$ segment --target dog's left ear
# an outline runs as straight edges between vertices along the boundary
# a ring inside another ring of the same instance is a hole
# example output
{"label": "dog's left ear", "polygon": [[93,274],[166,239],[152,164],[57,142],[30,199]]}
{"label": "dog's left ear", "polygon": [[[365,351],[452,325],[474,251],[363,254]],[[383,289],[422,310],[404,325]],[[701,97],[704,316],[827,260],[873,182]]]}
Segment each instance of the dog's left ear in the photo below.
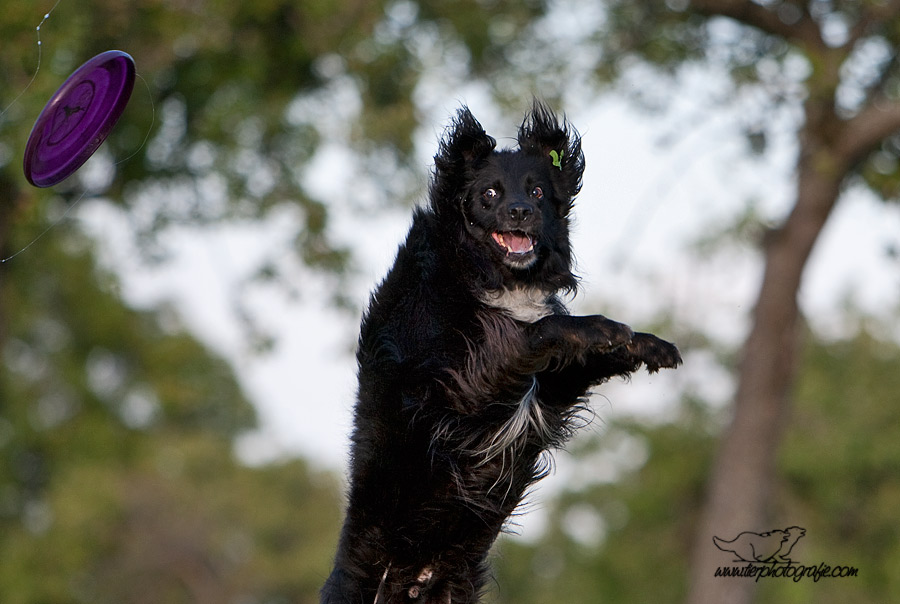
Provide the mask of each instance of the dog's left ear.
{"label": "dog's left ear", "polygon": [[463,106],[458,112],[456,118],[447,129],[440,143],[438,152],[434,159],[434,175],[432,181],[430,194],[432,206],[440,214],[445,208],[458,208],[459,197],[467,183],[469,171],[494,150],[496,143],[495,139],[487,134],[482,126],[467,107]]}
{"label": "dog's left ear", "polygon": [[528,153],[538,155],[548,164],[557,194],[570,210],[573,199],[580,192],[585,164],[580,135],[564,119],[561,125],[554,113],[544,104],[535,100],[531,111],[525,118],[519,129],[518,142],[520,149]]}

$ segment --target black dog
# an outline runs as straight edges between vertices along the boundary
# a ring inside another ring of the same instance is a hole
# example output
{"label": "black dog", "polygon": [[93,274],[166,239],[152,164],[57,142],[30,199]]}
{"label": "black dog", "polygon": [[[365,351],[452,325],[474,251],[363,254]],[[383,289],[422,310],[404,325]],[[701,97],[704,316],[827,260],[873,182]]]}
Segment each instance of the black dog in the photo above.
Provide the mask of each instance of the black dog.
{"label": "black dog", "polygon": [[562,444],[570,436],[588,388],[617,375],[626,376],[644,364],[650,372],[682,362],[676,346],[601,316],[570,316],[556,294],[574,290],[567,217],[580,187],[584,164],[579,136],[537,101],[518,131],[518,149],[495,151],[495,142],[466,108],[461,109],[440,145],[430,191],[430,208],[416,210],[408,237],[387,277],[374,293],[362,324],[358,351],[359,387],[352,444],[349,504],[332,574],[321,592],[323,604],[475,603],[486,583],[488,550],[530,486],[547,472],[545,452]]}

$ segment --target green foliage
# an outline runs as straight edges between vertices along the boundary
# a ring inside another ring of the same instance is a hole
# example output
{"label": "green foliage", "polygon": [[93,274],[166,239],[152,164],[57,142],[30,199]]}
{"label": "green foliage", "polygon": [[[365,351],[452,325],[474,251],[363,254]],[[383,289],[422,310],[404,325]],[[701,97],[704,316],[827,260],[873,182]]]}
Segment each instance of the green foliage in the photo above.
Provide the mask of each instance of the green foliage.
{"label": "green foliage", "polygon": [[782,489],[785,493],[778,514],[807,529],[807,535],[798,545],[797,557],[805,562],[859,567],[860,578],[825,581],[809,586],[800,598],[791,586],[776,582],[767,583],[760,601],[780,601],[830,603],[853,601],[861,603],[895,601],[900,595],[900,579],[895,572],[900,562],[900,528],[896,521],[896,511],[900,505],[900,409],[896,404],[900,380],[900,349],[895,343],[877,338],[867,329],[851,340],[806,347],[803,370],[796,388],[794,410],[781,453]]}
{"label": "green foliage", "polygon": [[54,487],[40,504],[32,504],[30,521],[8,527],[0,542],[4,554],[0,567],[0,583],[6,603],[54,602],[116,603],[129,602],[227,602],[242,599],[261,602],[317,603],[317,592],[328,572],[339,518],[334,483],[312,473],[299,461],[253,469],[237,465],[221,442],[199,436],[179,436],[148,441],[140,463],[126,469],[114,464],[74,464],[57,475]]}
{"label": "green foliage", "polygon": [[327,572],[340,520],[338,486],[332,478],[312,472],[299,460],[253,469],[239,465],[233,453],[234,439],[255,426],[255,415],[227,365],[159,313],[139,312],[123,308],[108,277],[96,274],[87,241],[75,231],[60,226],[53,235],[3,267],[4,284],[0,304],[7,318],[0,376],[0,589],[4,603],[65,602],[91,603],[232,601],[236,600],[312,602]]}
{"label": "green foliage", "polygon": [[670,73],[679,68],[686,62],[698,61],[704,57],[709,37],[705,20],[689,12],[674,11],[663,2],[633,2],[615,0],[606,3],[607,26],[597,33],[597,42],[605,51],[601,60],[596,64],[597,72],[605,79],[612,79],[621,76],[623,71],[634,63],[634,58],[638,57]]}
{"label": "green foliage", "polygon": [[[895,516],[900,502],[900,411],[895,402],[900,383],[900,346],[863,331],[849,340],[833,342],[807,341],[795,394],[795,409],[785,429],[772,525],[755,530],[799,525],[808,530],[792,552],[792,560],[807,565],[853,566],[859,569],[859,577],[810,581],[761,579],[759,601],[800,603],[887,602],[900,598],[900,584],[896,571],[900,558],[900,533]],[[714,454],[718,421],[703,404],[686,401],[674,421],[655,425],[616,421],[602,434],[577,443],[572,453],[587,475],[592,468],[603,478],[564,493],[551,503],[550,523],[545,535],[533,545],[508,538],[500,544],[495,561],[498,577],[493,601],[523,604],[553,602],[674,602],[682,599],[707,472]],[[601,538],[584,541],[598,518]],[[622,442],[633,442],[637,446],[623,447]]]}

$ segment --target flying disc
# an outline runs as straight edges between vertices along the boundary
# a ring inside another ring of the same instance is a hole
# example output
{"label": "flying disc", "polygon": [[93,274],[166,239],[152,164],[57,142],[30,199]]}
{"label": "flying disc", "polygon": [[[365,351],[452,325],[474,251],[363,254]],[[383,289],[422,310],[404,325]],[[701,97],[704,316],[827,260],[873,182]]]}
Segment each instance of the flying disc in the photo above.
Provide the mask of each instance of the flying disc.
{"label": "flying disc", "polygon": [[125,109],[133,89],[135,78],[134,62],[131,56],[122,51],[112,50],[94,56],[71,74],[49,100],[35,122],[26,145],[24,160],[24,175],[33,186],[50,187],[64,180],[83,165],[105,140]]}

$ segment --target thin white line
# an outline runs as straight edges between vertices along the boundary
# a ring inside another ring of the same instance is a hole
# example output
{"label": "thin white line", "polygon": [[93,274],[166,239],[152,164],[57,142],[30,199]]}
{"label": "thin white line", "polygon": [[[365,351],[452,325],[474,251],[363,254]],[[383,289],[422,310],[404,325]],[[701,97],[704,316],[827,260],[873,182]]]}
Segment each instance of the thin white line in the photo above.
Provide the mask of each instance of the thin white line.
{"label": "thin white line", "polygon": [[62,0],[57,0],[53,7],[44,15],[42,20],[36,28],[37,42],[38,51],[37,64],[35,71],[30,81],[16,97],[0,113],[0,117],[3,117],[16,102],[21,98],[34,82],[40,70],[42,59],[42,51],[41,28],[46,21],[50,18],[52,12],[55,10]]}
{"label": "thin white line", "polygon": [[60,224],[64,220],[80,201],[84,198],[86,193],[82,192],[80,196],[73,202],[72,202],[61,216],[45,229],[29,243],[24,247],[7,258],[0,259],[0,264],[3,264],[11,260],[24,252],[30,248],[48,232]]}

